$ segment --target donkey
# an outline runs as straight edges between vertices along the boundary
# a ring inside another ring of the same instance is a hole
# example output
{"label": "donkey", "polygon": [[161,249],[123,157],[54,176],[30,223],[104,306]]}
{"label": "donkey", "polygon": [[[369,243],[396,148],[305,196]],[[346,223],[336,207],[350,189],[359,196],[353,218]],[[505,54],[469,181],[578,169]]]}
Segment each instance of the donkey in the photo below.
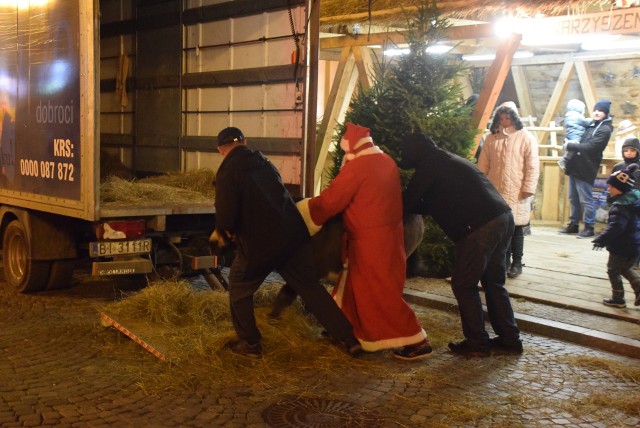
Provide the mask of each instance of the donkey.
{"label": "donkey", "polygon": [[[344,229],[341,215],[337,215],[324,224],[321,230],[311,238],[312,242],[315,269],[318,279],[325,279],[331,282],[337,282],[343,270],[342,249],[342,242],[344,234]],[[416,215],[409,215],[404,217],[404,239],[406,256],[408,257],[415,251],[422,240],[425,226],[422,216]],[[298,294],[285,283],[277,295],[272,309],[269,315],[273,318],[278,318],[283,310],[292,304]],[[215,230],[209,239],[214,254],[219,255],[228,254],[232,244],[223,233]]]}

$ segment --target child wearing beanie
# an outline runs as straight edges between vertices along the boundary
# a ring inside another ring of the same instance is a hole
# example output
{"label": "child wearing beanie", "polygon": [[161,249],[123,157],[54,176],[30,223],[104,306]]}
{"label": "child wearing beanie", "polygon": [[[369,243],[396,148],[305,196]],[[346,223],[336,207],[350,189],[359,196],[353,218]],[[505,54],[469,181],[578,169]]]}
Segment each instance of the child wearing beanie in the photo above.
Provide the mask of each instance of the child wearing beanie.
{"label": "child wearing beanie", "polygon": [[638,164],[630,164],[625,168],[611,174],[607,181],[608,187],[608,196],[607,200],[611,206],[606,228],[593,240],[594,250],[598,250],[605,247],[609,253],[609,258],[607,264],[607,272],[612,288],[612,298],[604,298],[602,302],[607,306],[622,308],[626,307],[622,277],[629,281],[635,293],[634,306],[640,306],[640,274],[632,269],[640,253],[640,191],[635,188],[636,176],[638,169]]}
{"label": "child wearing beanie", "polygon": [[[624,141],[621,146],[620,151],[623,161],[619,162],[614,165],[612,169],[612,173],[619,171],[626,168],[630,165],[636,163],[640,162],[640,140],[634,136],[628,136]],[[635,185],[635,189],[640,189],[640,180],[636,180]]]}

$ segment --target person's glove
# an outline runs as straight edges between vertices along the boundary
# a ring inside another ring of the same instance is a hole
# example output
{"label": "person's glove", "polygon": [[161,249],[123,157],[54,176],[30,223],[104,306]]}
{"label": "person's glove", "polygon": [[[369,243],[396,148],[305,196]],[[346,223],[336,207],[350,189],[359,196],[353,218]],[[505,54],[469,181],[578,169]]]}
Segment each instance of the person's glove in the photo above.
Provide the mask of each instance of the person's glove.
{"label": "person's glove", "polygon": [[604,247],[604,246],[596,242],[593,242],[593,248],[591,248],[595,251],[599,251],[603,249]]}

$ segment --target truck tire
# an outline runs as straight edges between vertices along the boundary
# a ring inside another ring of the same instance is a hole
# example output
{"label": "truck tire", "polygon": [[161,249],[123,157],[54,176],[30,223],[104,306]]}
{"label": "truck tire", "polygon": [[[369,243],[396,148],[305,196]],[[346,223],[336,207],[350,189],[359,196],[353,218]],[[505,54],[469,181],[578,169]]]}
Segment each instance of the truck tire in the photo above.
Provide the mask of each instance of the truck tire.
{"label": "truck tire", "polygon": [[30,245],[25,228],[19,220],[13,220],[6,227],[3,238],[3,263],[5,279],[8,284],[19,292],[24,293],[40,291],[46,288],[49,277],[51,263],[48,261],[35,261],[30,259]]}
{"label": "truck tire", "polygon": [[74,260],[57,260],[52,262],[46,290],[59,290],[69,288],[72,284],[72,277],[74,272],[75,262]]}
{"label": "truck tire", "polygon": [[161,238],[159,239],[154,239],[152,247],[151,258],[156,275],[163,280],[175,280],[183,274],[184,270],[184,262],[180,250],[172,243],[166,239]]}

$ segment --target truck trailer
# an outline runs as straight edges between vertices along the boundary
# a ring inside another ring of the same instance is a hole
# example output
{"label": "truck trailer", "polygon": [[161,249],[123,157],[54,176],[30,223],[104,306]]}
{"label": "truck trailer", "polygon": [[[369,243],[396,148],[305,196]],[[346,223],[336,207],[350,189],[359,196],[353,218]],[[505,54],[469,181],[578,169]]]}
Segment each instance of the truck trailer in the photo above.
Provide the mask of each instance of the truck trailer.
{"label": "truck trailer", "polygon": [[92,275],[139,275],[157,271],[163,266],[178,274],[188,270],[212,269],[216,266],[206,240],[215,227],[214,200],[173,204],[143,201],[122,206],[101,198],[101,177],[106,172],[105,159],[118,159],[134,180],[150,176],[209,168],[215,170],[223,160],[216,150],[216,134],[227,125],[242,128],[252,147],[263,151],[277,167],[292,194],[303,197],[308,186],[308,160],[314,156],[315,108],[308,108],[314,73],[309,65],[314,31],[309,31],[317,20],[317,3],[310,0],[234,0],[10,0],[0,2],[0,105],[2,112],[0,139],[0,229],[5,283],[22,293],[69,287],[78,260],[90,260]]}

